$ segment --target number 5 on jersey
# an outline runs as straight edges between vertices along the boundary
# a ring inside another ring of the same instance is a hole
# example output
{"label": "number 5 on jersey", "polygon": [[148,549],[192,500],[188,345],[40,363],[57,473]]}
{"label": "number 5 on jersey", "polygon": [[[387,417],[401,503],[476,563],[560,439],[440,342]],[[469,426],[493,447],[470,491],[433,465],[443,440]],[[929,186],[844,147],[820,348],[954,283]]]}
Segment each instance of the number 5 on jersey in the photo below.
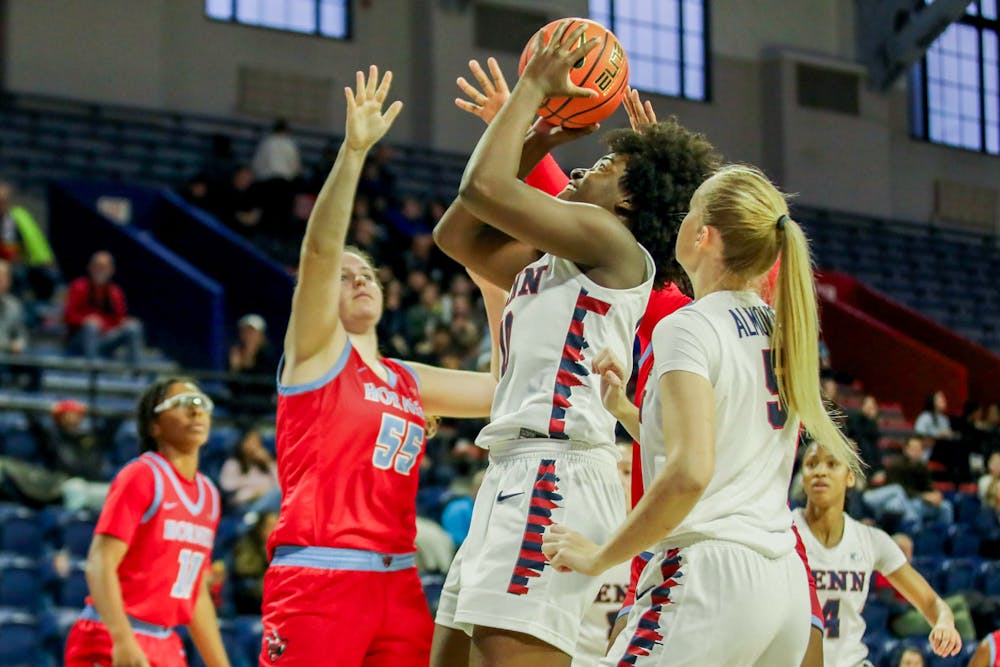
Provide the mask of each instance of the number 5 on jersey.
{"label": "number 5 on jersey", "polygon": [[383,413],[381,424],[373,452],[372,463],[377,468],[385,470],[393,469],[400,474],[409,475],[410,471],[418,459],[424,440],[425,432],[423,428],[406,420],[391,414]]}
{"label": "number 5 on jersey", "polygon": [[771,395],[779,399],[767,402],[768,420],[774,430],[779,430],[783,428],[787,420],[787,413],[783,408],[780,401],[778,380],[774,369],[771,349],[764,349],[762,353],[765,372],[766,386]]}

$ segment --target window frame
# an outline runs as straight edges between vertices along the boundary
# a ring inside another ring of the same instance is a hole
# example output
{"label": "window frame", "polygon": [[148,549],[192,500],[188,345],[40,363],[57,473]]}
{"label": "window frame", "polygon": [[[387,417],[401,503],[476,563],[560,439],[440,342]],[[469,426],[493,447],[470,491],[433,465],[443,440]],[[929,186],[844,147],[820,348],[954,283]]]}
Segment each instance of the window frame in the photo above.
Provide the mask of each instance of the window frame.
{"label": "window frame", "polygon": [[343,36],[332,35],[322,32],[321,25],[321,16],[323,0],[309,0],[315,3],[315,29],[311,32],[261,23],[252,23],[239,20],[237,10],[238,0],[227,0],[231,6],[231,18],[220,18],[209,14],[208,0],[203,0],[204,6],[203,13],[206,19],[213,22],[250,28],[278,32],[305,37],[313,37],[338,41],[351,41],[353,37],[353,23],[354,13],[352,0],[339,0],[343,5],[345,13],[345,30]]}
{"label": "window frame", "polygon": [[[711,23],[710,4],[709,0],[700,0],[702,16],[702,63],[703,93],[701,97],[692,97],[687,95],[687,69],[684,43],[686,37],[684,24],[685,14],[683,7],[685,0],[670,0],[676,9],[678,21],[676,36],[678,47],[677,67],[680,93],[678,94],[634,86],[629,84],[641,92],[696,103],[710,104],[713,100],[712,72],[711,63],[711,34],[710,27]],[[616,25],[617,21],[615,4],[617,0],[607,0],[608,29],[617,34]],[[594,12],[588,0],[588,16],[594,18]],[[630,69],[634,70],[636,60],[629,59]],[[661,34],[658,29],[656,36]],[[630,50],[626,48],[627,56]]]}
{"label": "window frame", "polygon": [[[949,28],[957,24],[976,29],[978,61],[976,94],[978,98],[978,148],[933,138],[930,129],[932,111],[931,102],[928,59],[930,50],[944,35],[939,36],[917,64],[911,68],[910,77],[911,137],[928,143],[983,155],[1000,156],[1000,144],[991,152],[986,135],[991,123],[986,114],[987,94],[986,76],[992,73],[994,86],[1000,99],[1000,47],[998,54],[997,62],[992,64],[993,71],[988,73],[984,45],[984,33],[991,32],[995,35],[1000,46],[1000,6],[997,7],[997,19],[983,18],[981,0],[971,0],[969,5],[975,4],[976,10],[975,14],[966,13]],[[993,121],[995,131],[1000,137],[1000,101],[998,101],[997,119]],[[961,109],[957,117],[961,119]]]}

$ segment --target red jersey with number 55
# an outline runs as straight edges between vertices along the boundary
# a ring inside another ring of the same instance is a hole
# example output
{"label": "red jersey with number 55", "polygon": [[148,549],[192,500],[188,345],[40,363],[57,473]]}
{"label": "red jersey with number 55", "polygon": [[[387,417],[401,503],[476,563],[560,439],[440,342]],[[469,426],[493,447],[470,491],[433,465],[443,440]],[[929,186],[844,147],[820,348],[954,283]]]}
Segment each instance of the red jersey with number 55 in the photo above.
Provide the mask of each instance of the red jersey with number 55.
{"label": "red jersey with number 55", "polygon": [[277,436],[277,459],[282,498],[280,517],[268,543],[269,554],[282,545],[313,546],[354,549],[390,554],[415,552],[415,504],[420,460],[423,456],[426,424],[416,374],[402,362],[382,358],[380,362],[389,375],[385,382],[362,359],[349,342],[331,371],[307,385],[278,385]]}
{"label": "red jersey with number 55", "polygon": [[95,534],[107,535],[124,541],[129,547],[117,571],[126,613],[133,618],[160,626],[187,625],[191,619],[202,576],[210,564],[215,533],[220,515],[220,494],[208,478],[198,472],[193,481],[183,477],[166,458],[158,453],[147,452],[124,467],[115,478],[95,529]]}

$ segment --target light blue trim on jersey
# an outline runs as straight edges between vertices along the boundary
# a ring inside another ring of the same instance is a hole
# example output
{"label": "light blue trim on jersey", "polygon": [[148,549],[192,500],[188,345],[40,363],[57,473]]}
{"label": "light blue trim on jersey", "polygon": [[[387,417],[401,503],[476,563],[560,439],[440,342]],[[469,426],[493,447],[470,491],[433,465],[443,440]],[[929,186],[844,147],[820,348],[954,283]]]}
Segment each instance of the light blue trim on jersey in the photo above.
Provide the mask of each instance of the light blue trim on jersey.
{"label": "light blue trim on jersey", "polygon": [[285,358],[283,354],[278,365],[276,380],[278,394],[288,396],[301,394],[321,388],[336,378],[345,366],[349,358],[352,348],[350,340],[348,339],[340,356],[330,370],[320,378],[303,384],[287,385],[282,384],[280,379],[284,365]]}
{"label": "light blue trim on jersey", "polygon": [[395,389],[398,381],[398,375],[386,366],[386,365],[379,362],[379,365],[385,370],[387,374],[386,383],[390,388]]}
{"label": "light blue trim on jersey", "polygon": [[990,655],[989,662],[990,667],[991,667],[996,663],[997,657],[997,647],[995,637],[993,633],[992,633],[987,636],[987,641],[989,648]]}
{"label": "light blue trim on jersey", "polygon": [[206,493],[206,486],[204,478],[200,474],[196,474],[195,482],[198,488],[198,498],[196,502],[192,502],[185,493],[178,478],[172,466],[165,459],[158,455],[150,453],[142,455],[159,467],[160,471],[164,473],[170,481],[173,487],[175,492],[188,511],[194,516],[200,515],[205,505],[206,498],[211,492]]}
{"label": "light blue trim on jersey", "polygon": [[617,624],[617,621],[626,616],[630,613],[633,607],[630,605],[620,609],[616,616],[615,621]]}
{"label": "light blue trim on jersey", "polygon": [[653,348],[651,340],[645,351],[641,355],[638,364],[638,366],[640,369],[648,357],[652,355]]}
{"label": "light blue trim on jersey", "polygon": [[415,553],[391,555],[362,550],[320,547],[280,546],[276,549],[270,566],[282,566],[305,567],[318,569],[333,570],[391,572],[409,569],[415,567]]}
{"label": "light blue trim on jersey", "polygon": [[[173,628],[165,626],[160,626],[142,621],[129,616],[128,619],[131,627],[136,634],[140,634],[160,639],[165,639],[171,636],[174,632]],[[79,617],[80,619],[94,621],[104,624],[96,609],[91,605],[86,605],[83,609]]]}
{"label": "light blue trim on jersey", "polygon": [[413,378],[417,386],[419,392],[421,388],[421,383],[419,377],[415,371],[408,363],[396,358],[390,358],[390,360],[398,364],[404,368]]}
{"label": "light blue trim on jersey", "polygon": [[812,626],[818,629],[821,633],[825,633],[825,623],[823,618],[813,615],[811,617],[811,622]]}
{"label": "light blue trim on jersey", "polygon": [[155,464],[144,455],[138,459],[147,465],[152,471],[154,475],[154,497],[150,505],[140,520],[140,524],[144,524],[150,520],[157,512],[162,501],[163,495],[163,481],[159,471]]}

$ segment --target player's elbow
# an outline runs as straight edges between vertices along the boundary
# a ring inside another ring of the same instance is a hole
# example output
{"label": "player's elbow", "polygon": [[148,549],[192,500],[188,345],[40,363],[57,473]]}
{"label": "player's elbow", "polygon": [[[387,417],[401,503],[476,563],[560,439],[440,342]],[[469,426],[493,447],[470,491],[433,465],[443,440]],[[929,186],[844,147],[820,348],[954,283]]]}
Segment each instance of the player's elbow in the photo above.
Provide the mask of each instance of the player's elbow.
{"label": "player's elbow", "polygon": [[458,194],[459,202],[476,215],[485,203],[495,200],[497,196],[495,180],[475,169],[463,175]]}

